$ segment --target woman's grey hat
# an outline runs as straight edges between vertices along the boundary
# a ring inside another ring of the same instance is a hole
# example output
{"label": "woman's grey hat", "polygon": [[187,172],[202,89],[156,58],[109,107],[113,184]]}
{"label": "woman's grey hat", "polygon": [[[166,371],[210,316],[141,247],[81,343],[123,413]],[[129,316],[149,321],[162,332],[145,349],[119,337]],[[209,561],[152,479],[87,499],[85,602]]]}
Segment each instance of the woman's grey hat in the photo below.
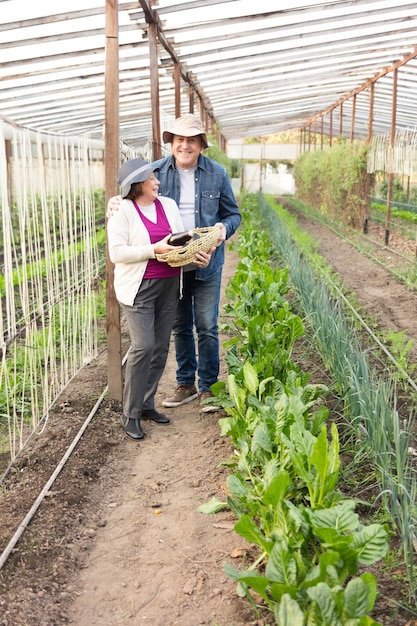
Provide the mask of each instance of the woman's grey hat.
{"label": "woman's grey hat", "polygon": [[118,172],[118,183],[122,189],[121,195],[123,197],[127,196],[131,188],[132,184],[146,181],[150,177],[153,172],[158,170],[159,168],[145,160],[139,159],[134,159],[124,162]]}
{"label": "woman's grey hat", "polygon": [[176,119],[171,127],[167,129],[163,132],[163,143],[172,143],[173,136],[176,135],[184,137],[191,137],[200,135],[204,148],[207,148],[209,145],[206,134],[205,129],[201,120],[192,114],[188,114]]}

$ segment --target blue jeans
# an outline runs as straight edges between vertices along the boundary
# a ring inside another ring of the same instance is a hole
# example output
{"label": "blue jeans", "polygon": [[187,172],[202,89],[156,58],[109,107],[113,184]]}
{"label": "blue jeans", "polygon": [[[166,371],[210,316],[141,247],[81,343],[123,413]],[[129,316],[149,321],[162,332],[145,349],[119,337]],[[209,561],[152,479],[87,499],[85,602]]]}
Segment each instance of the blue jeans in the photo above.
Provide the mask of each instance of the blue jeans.
{"label": "blue jeans", "polygon": [[[176,376],[178,385],[190,385],[195,383],[196,371],[198,375],[198,386],[199,392],[209,391],[211,385],[217,381],[219,372],[219,353],[218,320],[221,280],[221,269],[207,280],[197,280],[195,271],[183,272],[183,295],[179,302],[176,319],[173,330],[177,362],[178,366]],[[197,358],[194,334],[194,325],[198,341],[198,356]]]}

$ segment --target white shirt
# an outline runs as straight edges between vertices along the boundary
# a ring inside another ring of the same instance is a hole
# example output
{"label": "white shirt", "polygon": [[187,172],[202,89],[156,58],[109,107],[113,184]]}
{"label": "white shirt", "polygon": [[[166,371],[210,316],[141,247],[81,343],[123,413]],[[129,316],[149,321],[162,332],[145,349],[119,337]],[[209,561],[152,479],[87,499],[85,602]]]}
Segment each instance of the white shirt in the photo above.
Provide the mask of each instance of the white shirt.
{"label": "white shirt", "polygon": [[183,169],[177,166],[180,180],[180,188],[181,190],[180,195],[179,208],[184,226],[184,230],[188,231],[195,228],[195,176],[196,166],[189,169]]}

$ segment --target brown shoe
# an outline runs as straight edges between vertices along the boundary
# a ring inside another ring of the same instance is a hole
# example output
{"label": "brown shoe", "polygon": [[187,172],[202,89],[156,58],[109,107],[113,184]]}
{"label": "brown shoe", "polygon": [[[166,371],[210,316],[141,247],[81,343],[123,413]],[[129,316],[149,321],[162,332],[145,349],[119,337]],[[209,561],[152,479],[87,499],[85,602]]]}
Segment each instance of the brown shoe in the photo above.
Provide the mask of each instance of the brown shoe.
{"label": "brown shoe", "polygon": [[173,408],[189,402],[197,398],[197,390],[195,385],[178,385],[173,396],[169,397],[162,402],[162,406],[169,408]]}
{"label": "brown shoe", "polygon": [[210,391],[205,391],[201,393],[200,392],[199,397],[200,411],[204,413],[212,412],[216,412],[220,410],[220,407],[212,403],[209,401],[214,399],[214,394]]}

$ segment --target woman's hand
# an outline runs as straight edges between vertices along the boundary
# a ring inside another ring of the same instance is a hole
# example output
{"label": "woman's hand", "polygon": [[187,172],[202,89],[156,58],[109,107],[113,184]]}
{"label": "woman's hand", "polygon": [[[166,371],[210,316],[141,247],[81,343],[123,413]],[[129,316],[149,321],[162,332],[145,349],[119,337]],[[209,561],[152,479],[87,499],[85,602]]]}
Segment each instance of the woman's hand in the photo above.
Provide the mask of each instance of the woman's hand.
{"label": "woman's hand", "polygon": [[178,250],[178,246],[174,246],[170,245],[167,243],[169,238],[170,238],[171,234],[169,234],[161,240],[153,244],[153,247],[155,254],[164,254],[173,250]]}
{"label": "woman's hand", "polygon": [[122,197],[123,196],[119,195],[117,196],[111,197],[108,202],[108,204],[106,214],[106,218],[110,218],[116,212],[119,210],[121,201],[122,201]]}

